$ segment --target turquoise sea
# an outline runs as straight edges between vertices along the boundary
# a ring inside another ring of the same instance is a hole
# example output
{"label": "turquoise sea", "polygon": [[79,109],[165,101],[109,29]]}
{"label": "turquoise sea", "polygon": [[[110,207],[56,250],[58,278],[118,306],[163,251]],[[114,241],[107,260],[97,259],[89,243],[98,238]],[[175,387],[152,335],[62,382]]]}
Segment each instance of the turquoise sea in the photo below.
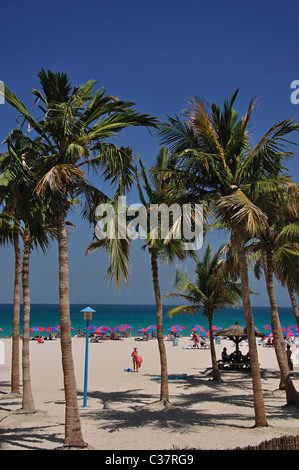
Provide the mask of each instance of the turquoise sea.
{"label": "turquoise sea", "polygon": [[[141,327],[146,327],[156,323],[156,312],[155,305],[100,305],[90,304],[89,306],[95,310],[91,324],[97,327],[108,324],[111,328],[126,323],[133,327],[132,332],[133,336],[137,336],[136,331]],[[31,304],[30,327],[39,326],[46,328],[59,325],[59,304]],[[172,326],[178,324],[182,325],[186,328],[181,335],[189,337],[191,328],[196,324],[201,325],[206,331],[208,328],[208,323],[206,318],[199,312],[193,315],[180,315],[170,318],[166,313],[172,307],[168,305],[164,307],[164,334],[168,334],[167,330]],[[243,326],[245,325],[243,309],[226,308],[215,312],[214,321],[214,325],[224,328],[229,327],[237,321]],[[0,304],[0,326],[3,331],[0,331],[0,337],[11,336],[12,332],[12,326],[13,304]],[[261,331],[268,332],[262,328],[267,324],[270,324],[270,307],[252,307],[255,326]],[[80,326],[82,331],[86,324],[80,311],[88,305],[72,304],[71,311],[72,335],[76,334]],[[295,323],[294,314],[292,308],[282,306],[279,310],[280,319],[282,327],[287,327]],[[22,313],[21,311],[20,333],[22,333]]]}

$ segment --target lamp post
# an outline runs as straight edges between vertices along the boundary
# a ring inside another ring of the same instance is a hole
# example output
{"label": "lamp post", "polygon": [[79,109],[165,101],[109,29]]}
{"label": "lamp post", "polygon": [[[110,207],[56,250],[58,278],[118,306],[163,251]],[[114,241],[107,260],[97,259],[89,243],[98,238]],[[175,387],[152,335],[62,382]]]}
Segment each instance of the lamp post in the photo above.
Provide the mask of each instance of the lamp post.
{"label": "lamp post", "polygon": [[87,407],[87,392],[88,372],[88,355],[89,335],[89,323],[92,319],[92,313],[96,311],[89,307],[84,308],[80,311],[84,313],[84,319],[86,322],[86,344],[85,363],[85,367],[84,388],[83,407]]}

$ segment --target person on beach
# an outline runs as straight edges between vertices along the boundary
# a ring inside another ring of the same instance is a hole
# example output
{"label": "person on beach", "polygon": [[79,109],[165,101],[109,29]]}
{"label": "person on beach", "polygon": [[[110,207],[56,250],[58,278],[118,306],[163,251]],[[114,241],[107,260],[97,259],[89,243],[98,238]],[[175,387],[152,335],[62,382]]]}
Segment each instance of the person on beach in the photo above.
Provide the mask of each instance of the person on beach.
{"label": "person on beach", "polygon": [[291,358],[292,352],[290,349],[290,345],[288,344],[287,344],[287,348],[286,352],[288,364],[289,366],[289,368],[292,372],[293,368],[293,363]]}
{"label": "person on beach", "polygon": [[227,353],[227,349],[228,348],[224,347],[221,355],[221,360],[224,362],[228,362],[229,360],[229,355]]}
{"label": "person on beach", "polygon": [[194,343],[194,346],[192,347],[197,348],[200,346],[198,346],[199,340],[197,335],[196,332],[193,332],[193,336],[192,339]]}
{"label": "person on beach", "polygon": [[141,356],[139,356],[138,352],[136,347],[135,347],[131,355],[133,363],[133,371],[139,372],[139,369],[143,360],[142,360]]}

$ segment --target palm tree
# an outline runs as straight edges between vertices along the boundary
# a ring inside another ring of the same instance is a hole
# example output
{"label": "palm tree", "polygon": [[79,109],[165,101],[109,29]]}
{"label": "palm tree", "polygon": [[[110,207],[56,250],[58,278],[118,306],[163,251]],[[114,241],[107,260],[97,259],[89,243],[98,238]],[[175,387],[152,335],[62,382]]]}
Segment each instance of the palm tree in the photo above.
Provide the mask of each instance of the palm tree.
{"label": "palm tree", "polygon": [[[258,242],[255,248],[260,250],[260,259],[263,267],[271,309],[271,323],[274,341],[274,345],[278,363],[281,374],[281,388],[285,388],[287,401],[288,405],[299,405],[299,395],[292,382],[285,351],[285,345],[280,322],[275,294],[273,279],[274,275],[278,276],[286,283],[298,286],[298,265],[299,253],[298,200],[298,191],[295,185],[295,191],[286,190],[284,185],[270,197],[264,197],[260,203],[261,207],[267,213],[268,219],[267,227],[257,234]],[[257,266],[254,272],[258,272]]]}
{"label": "palm tree", "polygon": [[213,336],[213,318],[215,309],[220,309],[226,306],[235,306],[241,301],[241,287],[240,283],[229,280],[225,263],[222,258],[223,250],[222,245],[213,256],[210,243],[208,245],[201,261],[197,259],[196,266],[196,279],[194,283],[189,279],[186,272],[177,271],[176,275],[175,286],[178,289],[179,293],[171,292],[165,296],[175,296],[186,300],[189,304],[176,307],[168,311],[170,316],[183,312],[189,314],[193,314],[202,309],[202,314],[208,318],[210,340],[211,344],[211,351],[212,369],[213,381],[221,380],[217,361]]}
{"label": "palm tree", "polygon": [[140,183],[140,178],[136,169],[137,184],[142,207],[146,212],[144,215],[145,220],[138,220],[137,227],[133,217],[128,216],[126,220],[126,237],[120,240],[116,239],[111,240],[107,239],[98,240],[90,244],[87,249],[87,254],[98,248],[103,248],[109,251],[111,260],[107,275],[109,279],[116,278],[116,284],[119,285],[121,273],[127,283],[128,276],[128,269],[130,262],[129,253],[131,238],[130,233],[135,235],[138,231],[144,239],[143,250],[147,249],[150,255],[153,285],[156,306],[157,322],[157,336],[160,359],[161,372],[160,403],[164,406],[169,406],[169,394],[168,379],[167,358],[164,340],[163,327],[163,310],[159,278],[158,259],[163,260],[165,262],[171,262],[177,259],[182,260],[186,258],[187,254],[183,247],[181,240],[174,238],[171,228],[167,233],[170,239],[162,238],[161,220],[157,226],[152,223],[151,216],[154,210],[163,204],[171,205],[174,201],[178,201],[177,197],[170,198],[168,188],[168,182],[166,178],[160,179],[155,176],[161,172],[169,170],[173,167],[172,157],[165,147],[159,151],[150,179],[140,157],[139,159],[141,178],[145,192],[145,196]]}
{"label": "palm tree", "polygon": [[271,127],[255,146],[251,145],[248,129],[252,113],[258,104],[256,99],[251,100],[246,115],[240,119],[233,106],[239,90],[236,90],[231,99],[226,100],[222,111],[216,103],[209,104],[195,97],[190,100],[190,104],[185,113],[186,120],[182,122],[178,117],[169,118],[169,122],[161,125],[162,144],[167,145],[178,154],[178,169],[182,170],[181,178],[185,178],[186,190],[201,198],[205,196],[213,200],[216,215],[231,232],[236,245],[242,289],[242,300],[250,353],[252,373],[255,419],[256,426],[267,426],[267,421],[264,404],[251,304],[245,246],[245,240],[249,233],[251,237],[267,223],[267,216],[255,203],[259,195],[274,187],[287,177],[282,174],[282,163],[285,158],[291,156],[291,152],[287,151],[285,147],[287,135],[299,128],[293,119],[283,120]]}
{"label": "palm tree", "polygon": [[[11,227],[13,231],[13,236],[18,238],[20,235],[24,244],[22,270],[23,306],[23,329],[22,352],[23,388],[22,410],[27,413],[32,413],[36,412],[33,397],[31,385],[29,341],[30,309],[29,270],[29,262],[32,245],[40,246],[44,252],[48,243],[44,228],[45,220],[45,211],[41,199],[37,197],[35,190],[35,184],[34,173],[32,163],[34,161],[31,147],[24,146],[25,139],[20,131],[16,130],[11,133],[6,140],[8,147],[8,152],[1,160],[0,170],[8,182],[7,190],[4,194],[4,199],[11,210]],[[17,266],[16,278],[19,282],[19,266]],[[16,304],[19,306],[19,291]],[[15,261],[19,261],[18,252]],[[19,342],[19,337],[14,339]],[[14,366],[19,368],[19,363]]]}
{"label": "palm tree", "polygon": [[122,169],[128,169],[128,157],[125,149],[120,149],[105,141],[116,135],[123,129],[129,126],[156,126],[156,119],[136,112],[132,107],[135,103],[119,100],[102,89],[94,91],[96,81],[90,80],[80,87],[72,86],[67,75],[63,73],[53,73],[42,69],[38,74],[42,90],[33,90],[32,93],[40,104],[41,118],[35,119],[22,102],[5,86],[5,100],[18,111],[31,128],[42,140],[44,154],[36,171],[41,176],[37,188],[37,193],[43,196],[48,203],[55,219],[57,234],[59,258],[59,294],[62,360],[66,403],[65,426],[65,446],[82,447],[86,446],[82,434],[77,398],[77,391],[71,345],[70,322],[68,244],[66,221],[67,214],[75,198],[84,194],[91,193],[94,189],[87,180],[82,166],[97,168],[102,168],[105,179],[115,180],[120,176],[126,180],[128,173]]}
{"label": "palm tree", "polygon": [[[11,214],[4,212],[0,214],[0,244],[4,245],[8,243],[12,243],[14,251],[15,260],[14,267],[14,278],[13,301],[13,318],[12,341],[11,379],[11,394],[18,396],[20,395],[20,358],[19,337],[20,333],[19,329],[20,321],[20,303],[21,281],[21,272],[22,264],[20,242],[19,232],[18,228],[20,224],[19,221],[17,225],[11,218]],[[2,175],[0,175],[0,186],[2,182]],[[1,194],[3,188],[0,189]],[[4,211],[7,210],[5,206]]]}

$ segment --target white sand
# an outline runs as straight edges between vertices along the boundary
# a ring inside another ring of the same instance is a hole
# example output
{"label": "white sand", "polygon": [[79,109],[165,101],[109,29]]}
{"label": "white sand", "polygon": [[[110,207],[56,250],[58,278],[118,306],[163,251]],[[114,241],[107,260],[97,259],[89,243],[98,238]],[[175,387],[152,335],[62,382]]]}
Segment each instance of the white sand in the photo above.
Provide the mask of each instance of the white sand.
{"label": "white sand", "polygon": [[[209,350],[189,350],[181,347],[190,343],[189,338],[181,338],[177,347],[172,342],[166,341],[169,374],[187,374],[186,380],[169,382],[171,407],[164,409],[153,403],[159,398],[160,383],[152,378],[160,374],[160,366],[157,341],[138,342],[131,338],[118,341],[107,341],[89,344],[88,407],[83,409],[85,339],[73,337],[73,351],[83,436],[85,441],[96,450],[170,450],[174,448],[219,449],[229,449],[253,445],[276,436],[299,434],[298,408],[286,407],[285,393],[278,390],[279,374],[274,349],[258,346],[265,404],[269,426],[264,428],[254,428],[254,417],[251,374],[247,372],[222,371],[223,383],[210,381],[211,359]],[[21,406],[21,398],[10,396],[11,339],[4,339],[5,349],[5,364],[0,366],[0,449],[30,450],[35,449],[53,449],[64,445],[64,416],[65,410],[61,358],[60,341],[47,341],[42,345],[32,340],[30,347],[32,386],[37,413],[32,415],[15,413]],[[130,353],[136,345],[144,360],[139,373],[124,372],[124,368],[132,368]],[[227,340],[222,340],[220,345],[216,345],[218,359],[224,346],[232,353],[235,344]],[[293,376],[295,387],[299,390],[298,369],[296,358]],[[293,356],[299,355],[299,348],[293,347]],[[243,347],[242,351],[246,353],[248,349]]]}

